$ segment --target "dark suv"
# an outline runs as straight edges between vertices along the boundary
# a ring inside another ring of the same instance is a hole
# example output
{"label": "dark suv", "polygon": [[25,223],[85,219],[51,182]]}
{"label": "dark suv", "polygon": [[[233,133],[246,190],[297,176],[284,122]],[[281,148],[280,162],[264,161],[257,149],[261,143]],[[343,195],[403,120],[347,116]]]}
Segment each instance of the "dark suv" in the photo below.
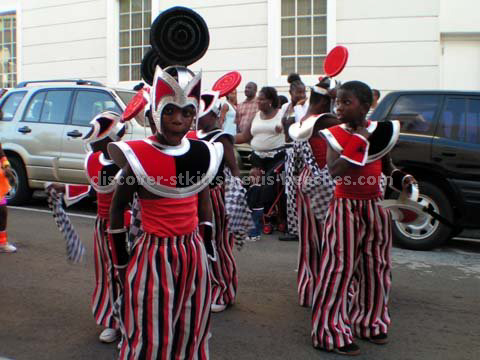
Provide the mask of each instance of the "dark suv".
{"label": "dark suv", "polygon": [[402,245],[408,248],[420,250],[430,249],[443,243],[449,238],[458,234],[465,228],[480,228],[478,217],[480,213],[480,92],[450,91],[400,91],[389,93],[381,102],[372,115],[372,120],[396,119],[401,121],[401,133],[399,142],[392,153],[394,163],[405,171],[414,175],[419,182],[421,195],[419,200],[423,205],[428,206],[443,217],[445,221],[438,221],[431,217],[420,226],[405,226],[399,223],[393,225],[394,238]]}

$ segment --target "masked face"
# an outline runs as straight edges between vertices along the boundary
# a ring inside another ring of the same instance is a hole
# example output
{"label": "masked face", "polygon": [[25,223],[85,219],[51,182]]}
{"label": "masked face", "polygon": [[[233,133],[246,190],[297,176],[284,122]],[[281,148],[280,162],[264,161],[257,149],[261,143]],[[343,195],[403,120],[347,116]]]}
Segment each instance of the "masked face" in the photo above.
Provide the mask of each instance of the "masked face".
{"label": "masked face", "polygon": [[[157,67],[154,78],[151,94],[151,112],[154,124],[158,132],[162,133],[164,129],[162,122],[164,118],[170,118],[175,111],[173,110],[175,106],[181,113],[192,113],[192,119],[197,113],[199,106],[201,83],[201,73],[194,75],[191,71],[184,67],[177,66],[167,68],[163,70]],[[174,129],[181,127],[177,120],[166,127]]]}
{"label": "masked face", "polygon": [[191,104],[182,108],[172,104],[167,104],[162,111],[161,132],[163,139],[168,145],[178,145],[189,130],[196,115],[196,110]]}

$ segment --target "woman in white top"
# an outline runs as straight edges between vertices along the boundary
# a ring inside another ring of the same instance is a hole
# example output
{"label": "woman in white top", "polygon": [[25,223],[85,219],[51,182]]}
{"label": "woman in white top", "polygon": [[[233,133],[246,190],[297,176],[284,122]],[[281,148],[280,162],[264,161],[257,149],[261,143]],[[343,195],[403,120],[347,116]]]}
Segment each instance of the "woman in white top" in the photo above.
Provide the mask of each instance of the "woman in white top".
{"label": "woman in white top", "polygon": [[235,120],[236,114],[237,96],[237,92],[235,88],[233,91],[226,95],[226,98],[221,111],[220,118],[220,122],[219,126],[224,130],[224,132],[234,136],[236,135],[236,127]]}
{"label": "woman in white top", "polygon": [[[283,147],[285,144],[282,122],[282,113],[278,108],[278,97],[276,89],[272,87],[263,87],[260,91],[257,98],[259,110],[250,125],[243,132],[236,135],[235,140],[236,143],[250,143],[255,157],[267,160],[274,157],[276,153],[283,151]],[[257,162],[260,168],[265,168],[261,164]]]}
{"label": "woman in white top", "polygon": [[[272,87],[263,87],[260,91],[257,98],[259,111],[257,113],[250,126],[246,128],[243,132],[236,135],[235,139],[235,143],[245,143],[249,142],[253,151],[251,157],[252,171],[256,171],[261,170],[263,174],[272,175],[272,170],[285,159],[285,137],[282,122],[282,117],[283,113],[278,109],[278,97],[276,89]],[[268,180],[262,192],[265,211],[269,210],[273,202],[275,195],[275,188]],[[264,230],[268,224],[265,224]]]}

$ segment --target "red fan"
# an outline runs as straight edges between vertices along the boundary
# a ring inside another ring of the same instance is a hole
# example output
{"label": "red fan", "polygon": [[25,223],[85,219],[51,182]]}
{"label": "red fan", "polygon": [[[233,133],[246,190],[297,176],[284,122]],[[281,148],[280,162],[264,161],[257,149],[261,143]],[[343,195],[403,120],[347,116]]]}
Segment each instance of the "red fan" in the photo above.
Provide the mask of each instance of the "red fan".
{"label": "red fan", "polygon": [[336,46],[329,52],[324,62],[324,72],[327,76],[331,78],[336,76],[341,73],[346,65],[348,58],[348,51],[346,47],[342,46]]}
{"label": "red fan", "polygon": [[142,111],[148,103],[148,94],[149,90],[144,88],[139,90],[135,96],[131,99],[122,115],[121,120],[123,122],[129,121]]}
{"label": "red fan", "polygon": [[227,95],[238,87],[242,79],[241,74],[235,70],[224,75],[219,79],[215,83],[211,89],[220,93],[219,98]]}

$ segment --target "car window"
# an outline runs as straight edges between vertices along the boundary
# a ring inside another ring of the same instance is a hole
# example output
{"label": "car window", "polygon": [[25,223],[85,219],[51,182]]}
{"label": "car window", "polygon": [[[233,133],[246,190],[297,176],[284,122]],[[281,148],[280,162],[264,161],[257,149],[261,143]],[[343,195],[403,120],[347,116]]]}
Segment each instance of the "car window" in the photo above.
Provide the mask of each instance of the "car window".
{"label": "car window", "polygon": [[468,103],[466,119],[466,137],[465,142],[471,143],[480,144],[480,99],[469,99]]}
{"label": "car window", "polygon": [[15,92],[8,95],[3,102],[0,111],[1,111],[0,120],[5,121],[11,121],[15,115],[19,105],[27,92],[23,91],[21,92]]}
{"label": "car window", "polygon": [[67,114],[70,102],[72,92],[68,90],[49,90],[46,95],[43,107],[40,118],[40,122],[45,123],[49,123],[62,124],[66,122]]}
{"label": "car window", "polygon": [[465,126],[466,112],[467,100],[464,98],[448,98],[445,105],[444,110],[441,117],[438,129],[436,135],[439,137],[446,138],[458,141],[464,141],[465,137]]}
{"label": "car window", "polygon": [[135,96],[136,92],[128,91],[122,91],[116,90],[117,95],[119,96],[125,105],[129,105],[128,104],[134,96]]}
{"label": "car window", "polygon": [[23,117],[23,121],[30,122],[39,122],[46,92],[42,91],[35,94],[34,94],[29,103]]}
{"label": "car window", "polygon": [[98,91],[79,91],[77,94],[73,111],[72,120],[72,124],[76,125],[87,126],[94,116],[104,111],[113,111],[122,114],[121,110],[110,94]]}
{"label": "car window", "polygon": [[399,120],[401,124],[401,132],[407,133],[433,135],[435,126],[434,121],[440,105],[441,96],[437,95],[400,95],[393,107],[388,119]]}

